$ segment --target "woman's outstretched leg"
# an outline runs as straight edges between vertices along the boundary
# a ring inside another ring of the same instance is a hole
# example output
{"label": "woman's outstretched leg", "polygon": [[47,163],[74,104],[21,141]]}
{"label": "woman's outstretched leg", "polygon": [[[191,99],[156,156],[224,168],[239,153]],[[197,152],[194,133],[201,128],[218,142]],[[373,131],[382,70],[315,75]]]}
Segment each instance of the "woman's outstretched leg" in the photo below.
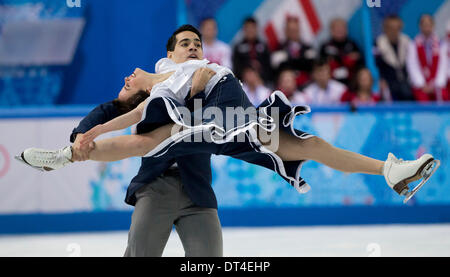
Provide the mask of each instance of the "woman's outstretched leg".
{"label": "woman's outstretched leg", "polygon": [[276,153],[283,161],[312,160],[330,167],[337,170],[348,173],[362,173],[374,175],[383,175],[383,170],[384,162],[342,149],[333,146],[322,139],[317,137],[313,137],[306,139],[301,139],[280,130],[278,139],[278,143],[268,147],[272,151]]}
{"label": "woman's outstretched leg", "polygon": [[[275,144],[271,143],[265,146],[273,151],[285,161],[308,160],[313,160],[337,170],[348,173],[362,173],[374,175],[383,175],[388,185],[399,194],[406,196],[404,202],[408,201],[417,191],[431,176],[439,166],[439,161],[435,160],[433,156],[429,154],[422,155],[419,159],[412,161],[406,161],[398,160],[393,154],[389,154],[388,158],[385,162],[367,157],[362,155],[335,147],[317,137],[313,137],[306,139],[300,139],[281,130],[276,138],[278,143]],[[423,178],[422,183],[410,192],[408,184]]]}

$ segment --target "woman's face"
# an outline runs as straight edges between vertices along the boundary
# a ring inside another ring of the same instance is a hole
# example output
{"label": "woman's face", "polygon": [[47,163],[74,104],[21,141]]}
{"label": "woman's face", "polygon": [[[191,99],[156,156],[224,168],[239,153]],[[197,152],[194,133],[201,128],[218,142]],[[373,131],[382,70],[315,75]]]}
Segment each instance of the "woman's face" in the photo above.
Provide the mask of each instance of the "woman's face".
{"label": "woman's face", "polygon": [[139,68],[136,68],[132,74],[124,78],[124,85],[121,90],[118,97],[119,100],[126,100],[131,96],[142,90],[146,90],[146,85],[145,78],[146,72]]}
{"label": "woman's face", "polygon": [[362,69],[358,74],[358,87],[361,89],[366,90],[370,90],[372,87],[373,82],[372,80],[372,76],[370,71],[366,69]]}
{"label": "woman's face", "polygon": [[331,71],[329,66],[327,65],[323,65],[313,70],[313,72],[312,76],[315,82],[321,85],[322,86],[326,86],[331,78]]}
{"label": "woman's face", "polygon": [[288,70],[281,72],[278,82],[278,89],[282,91],[283,93],[289,97],[293,95],[297,89],[296,79],[296,75],[294,71]]}
{"label": "woman's face", "polygon": [[243,82],[249,85],[254,86],[258,85],[260,82],[260,78],[258,74],[255,70],[246,68],[243,72],[242,77]]}

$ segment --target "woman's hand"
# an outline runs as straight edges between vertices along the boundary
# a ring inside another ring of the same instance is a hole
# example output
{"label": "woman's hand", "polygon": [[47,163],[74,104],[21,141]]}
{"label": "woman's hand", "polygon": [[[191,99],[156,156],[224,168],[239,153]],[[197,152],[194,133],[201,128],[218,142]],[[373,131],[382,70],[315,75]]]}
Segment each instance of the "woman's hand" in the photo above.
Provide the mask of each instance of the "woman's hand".
{"label": "woman's hand", "polygon": [[102,124],[99,124],[88,131],[84,134],[80,140],[80,145],[83,146],[88,145],[92,142],[93,142],[95,138],[96,138],[102,134],[106,132],[105,131]]}
{"label": "woman's hand", "polygon": [[209,81],[216,73],[216,72],[206,67],[202,67],[204,68],[197,69],[194,74],[192,80],[192,85],[190,95],[190,97],[192,97],[196,94],[204,90],[206,86]]}
{"label": "woman's hand", "polygon": [[93,143],[82,145],[80,143],[84,136],[84,134],[80,133],[76,135],[76,138],[72,146],[72,161],[85,161],[89,159],[89,154],[94,148],[94,143]]}

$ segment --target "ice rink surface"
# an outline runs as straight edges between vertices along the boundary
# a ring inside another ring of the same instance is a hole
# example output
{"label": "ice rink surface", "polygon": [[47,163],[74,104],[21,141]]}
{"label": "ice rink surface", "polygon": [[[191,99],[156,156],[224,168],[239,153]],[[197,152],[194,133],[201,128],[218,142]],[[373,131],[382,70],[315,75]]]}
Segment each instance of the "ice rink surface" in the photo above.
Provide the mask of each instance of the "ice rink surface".
{"label": "ice rink surface", "polygon": [[[287,227],[265,228],[223,228],[224,250],[224,256],[229,257],[365,257],[373,256],[390,257],[450,257],[450,224],[443,225],[385,225],[365,226]],[[83,233],[7,236],[0,236],[0,257],[67,257],[71,256],[92,257],[118,257],[122,256],[126,247],[127,237],[127,231],[119,232]],[[185,254],[177,234],[173,230],[166,247],[163,256],[174,257],[181,257]]]}

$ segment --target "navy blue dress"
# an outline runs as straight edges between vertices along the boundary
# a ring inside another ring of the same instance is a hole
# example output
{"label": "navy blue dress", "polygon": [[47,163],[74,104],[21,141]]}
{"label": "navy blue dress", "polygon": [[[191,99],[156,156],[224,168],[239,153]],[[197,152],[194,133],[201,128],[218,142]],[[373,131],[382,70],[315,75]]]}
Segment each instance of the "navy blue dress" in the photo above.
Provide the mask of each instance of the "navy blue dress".
{"label": "navy blue dress", "polygon": [[304,161],[282,161],[280,157],[263,146],[256,136],[255,128],[261,128],[269,133],[275,130],[278,125],[281,130],[301,139],[306,139],[312,137],[312,135],[293,128],[293,121],[297,115],[309,113],[311,109],[307,106],[292,106],[282,92],[276,91],[257,108],[252,105],[238,80],[231,74],[222,78],[207,97],[203,94],[204,100],[201,109],[189,112],[186,106],[169,97],[160,97],[150,100],[147,104],[144,118],[136,127],[137,134],[141,134],[150,132],[161,126],[171,123],[184,126],[184,130],[171,136],[149,152],[145,157],[163,158],[170,159],[176,157],[200,153],[222,155],[229,156],[273,170],[301,193],[305,192],[310,188],[300,175],[300,170]]}

